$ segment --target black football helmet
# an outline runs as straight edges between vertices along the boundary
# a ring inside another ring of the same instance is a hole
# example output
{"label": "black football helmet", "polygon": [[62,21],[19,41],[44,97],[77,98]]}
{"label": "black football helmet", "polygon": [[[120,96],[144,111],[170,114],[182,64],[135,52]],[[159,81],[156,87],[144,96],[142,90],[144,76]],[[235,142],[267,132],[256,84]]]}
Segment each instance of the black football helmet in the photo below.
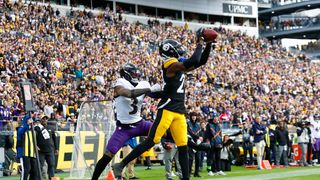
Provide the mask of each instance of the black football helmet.
{"label": "black football helmet", "polygon": [[138,83],[142,73],[141,74],[141,70],[135,65],[130,63],[126,63],[121,69],[120,72],[120,76],[128,81],[134,86],[136,86]]}
{"label": "black football helmet", "polygon": [[168,58],[172,57],[179,58],[186,55],[186,51],[184,47],[177,41],[172,39],[167,39],[163,41],[162,42],[159,47],[159,54],[163,57]]}

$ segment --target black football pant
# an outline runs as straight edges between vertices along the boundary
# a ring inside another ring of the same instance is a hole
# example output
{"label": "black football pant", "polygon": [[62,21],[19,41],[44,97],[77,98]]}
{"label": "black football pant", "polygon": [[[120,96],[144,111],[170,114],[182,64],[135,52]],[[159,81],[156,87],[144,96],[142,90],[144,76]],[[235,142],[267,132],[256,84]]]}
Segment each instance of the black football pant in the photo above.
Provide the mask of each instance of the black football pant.
{"label": "black football pant", "polygon": [[[55,164],[55,157],[54,152],[49,152],[47,153],[43,152],[39,152],[39,158],[41,166],[42,168],[44,165],[45,160],[46,161],[48,168],[48,172],[49,178],[50,180],[53,176],[54,178]],[[42,175],[43,177],[44,180],[46,176],[46,175]]]}
{"label": "black football pant", "polygon": [[38,175],[37,159],[35,158],[24,156],[21,159],[20,157],[20,162],[22,171],[21,173],[20,180],[28,180],[28,176],[29,178],[29,180],[41,180],[39,173]]}

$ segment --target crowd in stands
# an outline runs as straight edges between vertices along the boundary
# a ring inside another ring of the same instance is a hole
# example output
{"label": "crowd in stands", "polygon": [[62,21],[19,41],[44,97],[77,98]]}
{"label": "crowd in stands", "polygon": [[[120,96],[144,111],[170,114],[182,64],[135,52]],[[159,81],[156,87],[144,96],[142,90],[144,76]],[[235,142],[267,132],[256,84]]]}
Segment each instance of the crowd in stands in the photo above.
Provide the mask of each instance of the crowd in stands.
{"label": "crowd in stands", "polygon": [[[41,6],[19,2],[12,4],[5,1],[0,11],[0,79],[0,129],[9,123],[21,120],[24,113],[20,90],[19,82],[28,81],[33,82],[33,91],[38,113],[49,117],[49,122],[59,122],[56,130],[67,130],[65,124],[75,123],[82,102],[86,101],[113,100],[112,86],[114,81],[119,77],[119,70],[124,63],[130,62],[138,65],[143,72],[144,78],[152,84],[162,82],[161,70],[161,61],[158,55],[157,46],[162,39],[171,38],[179,40],[187,49],[190,56],[195,48],[194,33],[186,27],[173,27],[171,23],[161,24],[157,21],[150,20],[147,25],[138,22],[130,23],[124,20],[121,14],[115,14],[107,9],[99,15],[95,16],[91,12],[71,10],[68,16],[61,15],[60,10],[55,10],[50,6]],[[272,43],[266,39],[252,37],[239,31],[233,31],[222,28],[215,28],[219,35],[215,49],[210,56],[207,65],[188,75],[186,105],[189,112],[196,112],[198,121],[204,123],[213,117],[219,117],[219,121],[228,122],[233,126],[239,126],[245,122],[250,123],[259,118],[271,124],[276,124],[281,121],[291,125],[319,114],[320,76],[318,78],[319,66],[311,63],[304,58],[298,57],[288,52],[277,43]],[[154,118],[156,111],[156,100],[146,98],[142,117],[149,119]]]}

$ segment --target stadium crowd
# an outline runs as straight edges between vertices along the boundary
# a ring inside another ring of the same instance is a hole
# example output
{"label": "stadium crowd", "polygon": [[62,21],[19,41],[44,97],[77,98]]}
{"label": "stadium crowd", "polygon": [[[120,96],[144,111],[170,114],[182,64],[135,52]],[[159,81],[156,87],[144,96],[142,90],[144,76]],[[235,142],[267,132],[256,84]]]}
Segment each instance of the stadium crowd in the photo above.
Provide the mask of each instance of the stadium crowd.
{"label": "stadium crowd", "polygon": [[[165,38],[177,39],[189,49],[190,54],[195,47],[194,34],[189,28],[187,24],[183,27],[173,27],[171,23],[161,24],[156,21],[149,20],[148,25],[126,22],[120,14],[115,14],[107,9],[97,17],[90,12],[70,10],[69,16],[64,16],[58,11],[49,6],[40,6],[33,4],[16,3],[12,4],[5,1],[0,13],[0,69],[1,73],[0,100],[0,128],[20,119],[23,114],[23,105],[19,95],[20,91],[19,82],[24,81],[33,81],[33,90],[38,113],[49,117],[49,122],[59,122],[57,130],[68,130],[69,124],[76,123],[76,118],[81,102],[91,100],[112,100],[113,94],[111,90],[114,81],[119,75],[119,70],[124,63],[130,62],[138,65],[143,72],[144,78],[152,84],[160,82],[162,78],[160,73],[161,63],[157,48],[158,43]],[[279,43],[249,36],[239,31],[233,31],[222,28],[215,28],[219,35],[216,46],[206,66],[188,75],[187,88],[187,110],[198,113],[198,122],[206,121],[218,115],[221,121],[228,122],[234,126],[238,126],[246,122],[250,123],[259,117],[271,124],[277,124],[280,120],[292,125],[299,121],[315,116],[320,111],[319,94],[320,80],[318,76],[319,66],[311,63],[307,60],[293,55],[285,50]],[[156,108],[156,100],[147,97],[143,113],[144,118],[155,116]]]}

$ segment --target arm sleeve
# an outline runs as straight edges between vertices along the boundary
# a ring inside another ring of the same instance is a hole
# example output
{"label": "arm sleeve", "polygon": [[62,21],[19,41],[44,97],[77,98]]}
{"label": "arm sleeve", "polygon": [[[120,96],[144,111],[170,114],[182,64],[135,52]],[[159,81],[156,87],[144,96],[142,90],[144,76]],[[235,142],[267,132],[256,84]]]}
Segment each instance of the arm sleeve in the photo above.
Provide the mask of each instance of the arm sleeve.
{"label": "arm sleeve", "polygon": [[29,128],[29,125],[27,124],[29,117],[29,115],[25,115],[22,120],[23,127],[19,128],[18,129],[17,134],[18,136],[22,136]]}
{"label": "arm sleeve", "polygon": [[188,69],[192,67],[197,67],[197,66],[199,63],[201,58],[202,50],[202,45],[198,44],[192,56],[188,59],[184,61],[183,60],[183,65],[184,65],[186,69]]}
{"label": "arm sleeve", "polygon": [[159,91],[159,92],[148,93],[147,95],[152,98],[157,99],[162,98],[163,94],[163,91]]}
{"label": "arm sleeve", "polygon": [[18,129],[17,134],[19,136],[23,135],[29,128],[29,125],[26,125]]}
{"label": "arm sleeve", "polygon": [[203,52],[202,53],[199,63],[195,66],[196,68],[201,66],[205,64],[206,64],[206,63],[208,60],[210,53],[211,47],[211,43],[208,43],[205,48]]}

